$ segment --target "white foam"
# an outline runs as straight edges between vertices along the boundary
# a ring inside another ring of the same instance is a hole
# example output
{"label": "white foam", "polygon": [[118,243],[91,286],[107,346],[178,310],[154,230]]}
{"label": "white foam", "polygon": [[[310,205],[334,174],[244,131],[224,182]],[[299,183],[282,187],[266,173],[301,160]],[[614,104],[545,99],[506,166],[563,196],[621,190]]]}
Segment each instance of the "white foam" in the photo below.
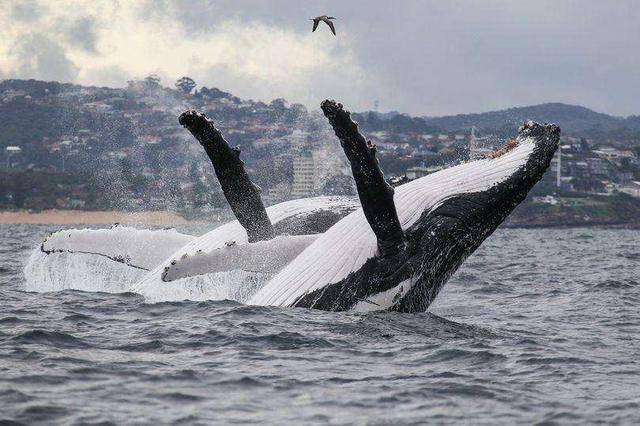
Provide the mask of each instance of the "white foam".
{"label": "white foam", "polygon": [[231,300],[244,303],[264,285],[272,275],[240,270],[234,270],[223,272],[211,273],[182,279],[171,282],[163,282],[152,291],[147,291],[143,294],[147,303],[155,303],[167,301],[176,301],[189,300],[194,301],[217,300]]}
{"label": "white foam", "polygon": [[25,291],[44,292],[62,291],[68,289],[96,292],[103,292],[116,293],[129,291],[131,285],[143,276],[147,272],[100,256],[81,253],[70,253],[66,252],[47,254],[36,248],[32,252],[24,269],[25,282],[24,287]]}

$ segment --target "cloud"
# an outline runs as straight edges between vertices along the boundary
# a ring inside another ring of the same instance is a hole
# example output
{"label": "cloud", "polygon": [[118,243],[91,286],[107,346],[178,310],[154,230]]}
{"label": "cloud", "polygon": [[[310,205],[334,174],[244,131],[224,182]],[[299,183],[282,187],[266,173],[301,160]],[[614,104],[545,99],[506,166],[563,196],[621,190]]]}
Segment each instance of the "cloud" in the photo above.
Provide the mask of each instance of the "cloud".
{"label": "cloud", "polygon": [[81,48],[90,53],[97,53],[98,34],[97,33],[100,24],[93,16],[83,16],[70,22],[60,21],[59,26],[66,39],[72,46]]}
{"label": "cloud", "polygon": [[[41,16],[47,12],[47,7],[35,0],[23,0],[16,2],[11,2],[10,8],[12,19],[24,22],[32,23],[38,20]],[[7,3],[10,3],[8,0]]]}
{"label": "cloud", "polygon": [[[421,0],[396,2],[369,0],[302,2],[291,0],[208,1],[204,0],[90,1],[76,0],[4,2],[10,6],[0,8],[0,75],[51,79],[63,77],[84,84],[125,86],[127,80],[157,72],[168,86],[181,75],[189,75],[201,85],[218,87],[243,97],[265,100],[282,97],[317,109],[319,101],[330,96],[341,100],[353,110],[370,109],[377,98],[382,108],[427,115],[480,111],[551,101],[576,103],[609,113],[630,114],[640,112],[637,78],[640,71],[637,42],[640,38],[640,3],[632,0],[619,0],[614,5],[594,0],[541,0],[532,5],[513,0],[489,0],[480,2]],[[326,13],[336,16],[337,38],[324,28],[312,33],[309,17]]]}
{"label": "cloud", "polygon": [[63,47],[56,42],[46,37],[37,35],[29,35],[19,40],[10,51],[10,55],[16,58],[15,68],[14,73],[25,78],[31,78],[48,80],[67,81],[74,81],[78,75],[79,69],[73,62],[69,60],[64,52]]}
{"label": "cloud", "polygon": [[[357,104],[359,91],[366,91],[376,84],[375,77],[360,67],[357,56],[349,44],[327,32],[311,34],[306,17],[304,33],[284,25],[236,16],[231,2],[155,2],[150,3],[126,2],[114,3],[61,0],[35,25],[13,22],[11,16],[0,16],[0,24],[6,24],[8,29],[0,42],[0,54],[4,50],[7,54],[0,62],[0,71],[11,76],[73,81],[84,84],[125,86],[127,80],[157,73],[167,86],[183,75],[191,76],[201,85],[220,87],[239,96],[267,101],[279,97],[317,107],[322,99],[331,95]],[[41,5],[33,2],[28,8],[35,10]]]}

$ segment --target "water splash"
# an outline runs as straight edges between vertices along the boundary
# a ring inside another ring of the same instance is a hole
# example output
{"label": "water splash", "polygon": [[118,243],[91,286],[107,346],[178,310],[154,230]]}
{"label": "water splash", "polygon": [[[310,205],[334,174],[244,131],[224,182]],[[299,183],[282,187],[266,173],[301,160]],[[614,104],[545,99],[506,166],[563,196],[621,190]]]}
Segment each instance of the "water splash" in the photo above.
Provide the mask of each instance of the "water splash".
{"label": "water splash", "polygon": [[129,291],[131,285],[141,278],[147,271],[134,268],[98,255],[78,253],[58,253],[46,254],[38,248],[33,250],[24,268],[25,281],[24,285],[25,291],[44,292],[60,291],[69,289],[94,292],[120,293]]}
{"label": "water splash", "polygon": [[266,283],[271,275],[237,270],[214,273],[167,282],[154,283],[133,288],[135,284],[148,272],[112,260],[103,256],[81,253],[58,253],[46,254],[38,249],[34,249],[31,254],[24,269],[25,282],[24,287],[25,291],[42,292],[56,292],[70,289],[91,292],[123,293],[133,291],[145,297],[147,303],[188,300],[198,301],[211,300],[232,300],[244,303]]}
{"label": "water splash", "polygon": [[135,288],[135,292],[144,296],[147,303],[156,303],[160,302],[189,300],[194,301],[217,300],[231,300],[244,303],[250,299],[257,291],[263,287],[272,275],[268,274],[238,270],[232,270],[186,278],[170,282],[152,283],[146,282],[142,285]]}

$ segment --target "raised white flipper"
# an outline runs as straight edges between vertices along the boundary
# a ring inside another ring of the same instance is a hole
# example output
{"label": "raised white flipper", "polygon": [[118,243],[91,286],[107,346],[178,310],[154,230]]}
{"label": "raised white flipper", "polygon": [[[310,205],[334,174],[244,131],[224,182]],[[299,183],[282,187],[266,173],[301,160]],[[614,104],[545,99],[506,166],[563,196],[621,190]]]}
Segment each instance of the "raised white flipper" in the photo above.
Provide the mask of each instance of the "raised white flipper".
{"label": "raised white flipper", "polygon": [[86,254],[101,256],[135,268],[148,270],[152,269],[174,252],[197,237],[180,233],[173,229],[149,230],[123,226],[115,226],[109,229],[76,229],[62,230],[49,235],[41,245],[41,250],[48,254],[65,252],[67,253]]}
{"label": "raised white flipper", "polygon": [[25,282],[24,288],[28,291],[46,292],[70,289],[88,291],[113,292],[125,292],[150,269],[162,262],[168,255],[194,239],[196,237],[179,233],[173,229],[150,230],[121,226],[116,226],[110,229],[75,229],[58,231],[48,236],[40,246],[33,250],[24,268]]}
{"label": "raised white flipper", "polygon": [[238,270],[268,274],[275,274],[296,257],[307,247],[318,238],[320,234],[290,236],[284,235],[278,236],[270,240],[238,245],[234,243],[213,250],[208,253],[200,252],[190,256],[186,255],[167,267],[163,275],[163,280],[168,282],[184,278],[194,277],[199,275]]}

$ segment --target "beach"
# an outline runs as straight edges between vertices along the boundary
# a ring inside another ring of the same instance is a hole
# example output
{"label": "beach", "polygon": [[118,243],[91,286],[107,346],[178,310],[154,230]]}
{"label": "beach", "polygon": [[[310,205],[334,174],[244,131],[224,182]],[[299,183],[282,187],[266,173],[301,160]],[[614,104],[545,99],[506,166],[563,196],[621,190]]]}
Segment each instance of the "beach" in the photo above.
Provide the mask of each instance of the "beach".
{"label": "beach", "polygon": [[192,223],[175,212],[163,211],[126,212],[118,211],[90,211],[68,210],[44,210],[39,212],[21,211],[0,211],[0,224],[40,224],[63,225],[81,224],[88,225],[104,225],[116,223],[128,225],[167,226],[171,226],[182,225]]}

